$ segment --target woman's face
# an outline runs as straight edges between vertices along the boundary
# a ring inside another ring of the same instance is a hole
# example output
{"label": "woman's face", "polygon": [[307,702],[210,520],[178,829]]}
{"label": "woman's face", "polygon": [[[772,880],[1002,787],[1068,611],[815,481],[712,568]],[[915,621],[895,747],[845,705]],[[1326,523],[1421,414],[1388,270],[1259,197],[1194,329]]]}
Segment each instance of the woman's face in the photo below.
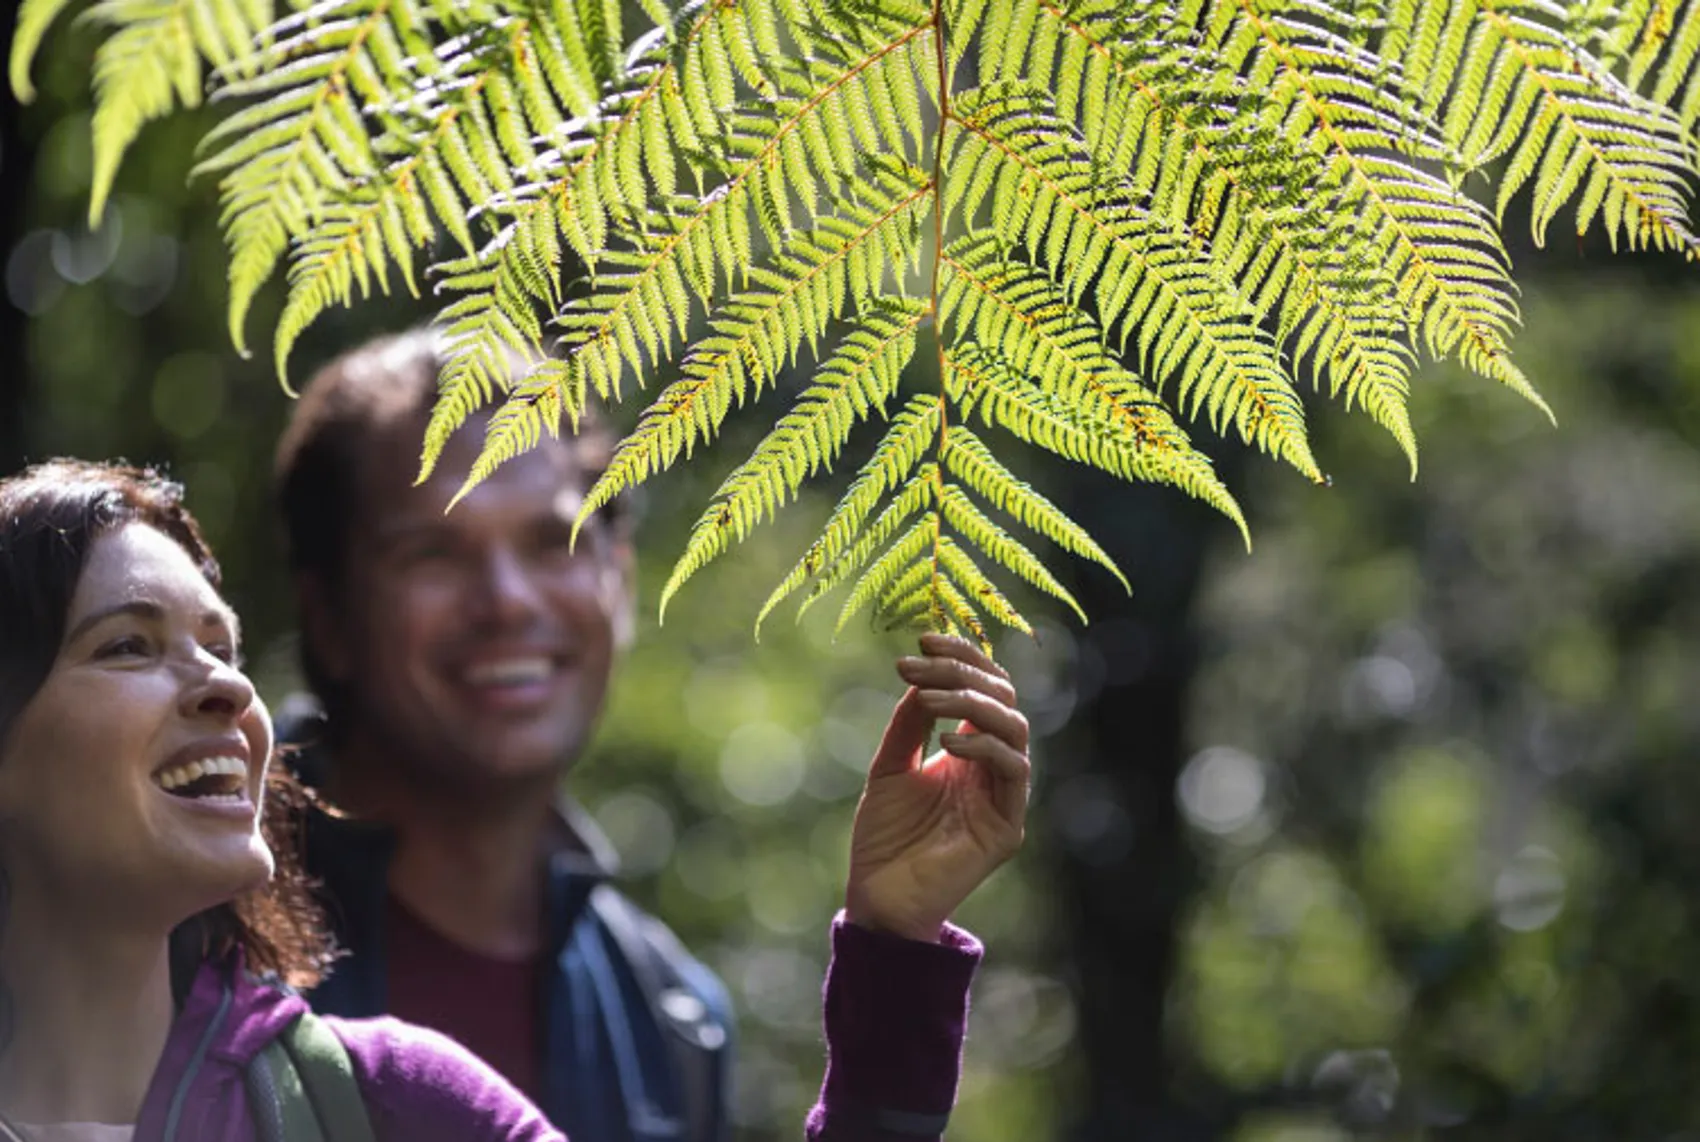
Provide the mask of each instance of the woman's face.
{"label": "woman's face", "polygon": [[178,544],[152,527],[132,522],[95,540],[70,608],[65,637],[47,679],[13,724],[0,754],[0,858],[19,902],[32,889],[56,907],[90,908],[111,921],[170,926],[263,882],[272,872],[272,857],[259,832],[257,812],[273,738],[268,715],[238,666],[236,617]]}

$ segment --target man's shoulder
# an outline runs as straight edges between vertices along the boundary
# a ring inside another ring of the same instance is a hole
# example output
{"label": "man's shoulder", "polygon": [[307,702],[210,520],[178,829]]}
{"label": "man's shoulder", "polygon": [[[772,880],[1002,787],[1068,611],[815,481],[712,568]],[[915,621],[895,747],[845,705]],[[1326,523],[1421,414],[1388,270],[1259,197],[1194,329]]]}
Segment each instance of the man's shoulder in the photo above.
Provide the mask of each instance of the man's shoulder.
{"label": "man's shoulder", "polygon": [[602,930],[606,932],[655,1011],[691,1044],[707,1050],[719,1050],[729,1035],[733,1021],[729,994],[718,976],[690,951],[669,925],[647,911],[610,884],[604,883],[592,890],[588,904]]}

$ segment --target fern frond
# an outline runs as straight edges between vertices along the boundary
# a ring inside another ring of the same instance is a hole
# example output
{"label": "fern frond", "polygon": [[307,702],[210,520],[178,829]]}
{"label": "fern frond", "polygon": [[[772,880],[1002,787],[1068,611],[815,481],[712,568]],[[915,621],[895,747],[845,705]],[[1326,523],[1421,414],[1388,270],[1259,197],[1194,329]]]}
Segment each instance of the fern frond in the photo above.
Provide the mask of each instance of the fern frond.
{"label": "fern frond", "polygon": [[1000,79],[1051,88],[1058,115],[1080,131],[1095,165],[1124,177],[1132,195],[1148,197],[1150,215],[1177,232],[1196,234],[1208,248],[1221,278],[1235,282],[1257,320],[1275,314],[1278,340],[1291,344],[1295,361],[1310,360],[1319,384],[1363,407],[1394,436],[1416,468],[1416,447],[1405,404],[1414,356],[1405,342],[1410,328],[1376,255],[1322,180],[1318,156],[1262,117],[1237,112],[1258,107],[1260,94],[1211,68],[1163,6],[1128,7],[1116,0],[1010,0],[983,29],[982,63],[995,55],[1005,62]]}
{"label": "fern frond", "polygon": [[17,10],[17,20],[13,32],[8,64],[9,82],[14,95],[20,103],[28,103],[34,100],[35,89],[30,76],[30,71],[41,43],[50,27],[75,0],[21,0]]}
{"label": "fern frond", "polygon": [[682,376],[659,396],[617,448],[612,459],[586,497],[579,523],[614,495],[671,465],[681,451],[689,456],[698,441],[713,436],[732,405],[756,397],[786,363],[794,361],[804,339],[817,343],[829,322],[879,287],[887,263],[905,261],[914,243],[918,216],[931,192],[926,178],[912,168],[889,164],[873,171],[875,184],[863,188],[864,203],[846,204],[847,217],[825,217],[815,230],[794,234],[769,265],[749,272],[758,287],[735,295],[717,312],[708,335],[699,339],[681,367]]}
{"label": "fern frond", "polygon": [[[89,212],[90,227],[98,225],[122,158],[143,126],[177,108],[199,106],[203,94],[203,57],[222,69],[245,73],[253,68],[253,56],[271,19],[270,0],[223,0],[209,4],[198,0],[102,0],[86,11],[84,19],[111,30],[96,51],[93,66],[95,105],[91,128],[93,151]],[[14,44],[14,66],[30,52],[33,44]],[[36,19],[51,18],[55,9],[35,9]],[[45,27],[44,23],[30,29],[35,36]]]}
{"label": "fern frond", "polygon": [[[414,247],[430,245],[437,235],[432,215],[471,256],[476,256],[470,218],[480,204],[503,201],[540,160],[525,126],[540,133],[553,130],[564,120],[537,66],[540,44],[550,39],[534,21],[513,20],[485,25],[461,38],[430,75],[417,81],[410,97],[383,110],[388,127],[375,146],[399,157],[322,213],[336,220],[319,223],[319,232],[338,228],[343,240],[334,246],[314,248],[304,243],[292,264],[290,296],[274,342],[280,376],[286,376],[287,357],[296,335],[336,297],[347,298],[349,277],[359,279],[363,293],[368,277],[387,293],[388,263],[397,266],[412,291]],[[540,253],[552,280],[559,256],[548,249],[555,239],[552,232],[519,234],[516,244],[535,259]],[[510,348],[536,356],[535,338]],[[498,295],[497,304],[517,301],[509,295]]]}
{"label": "fern frond", "polygon": [[[1677,0],[1659,0],[1657,10],[1671,14],[1672,21],[1651,98],[1657,103],[1672,108],[1691,137],[1700,129],[1700,2],[1689,0],[1676,10]],[[1653,38],[1659,28],[1656,24],[1649,24],[1649,39]]]}
{"label": "fern frond", "polygon": [[[945,274],[939,298],[948,328],[1037,386],[1057,409],[1069,409],[1081,429],[1105,434],[1117,447],[1106,454],[1121,463],[1131,449],[1141,458],[1137,471],[1109,468],[1116,475],[1172,484],[1221,507],[1220,489],[1208,460],[1194,449],[1156,397],[1104,349],[1101,331],[1048,280],[1028,266],[1000,258],[993,242],[973,234],[955,243],[940,259]],[[1231,406],[1220,415],[1243,418],[1243,413]]]}
{"label": "fern frond", "polygon": [[966,421],[978,410],[984,423],[999,426],[1024,441],[1078,463],[1087,464],[1129,480],[1168,483],[1199,498],[1236,522],[1249,548],[1249,531],[1238,503],[1205,462],[1180,467],[1166,454],[1150,455],[1138,440],[1131,440],[1092,421],[1083,422],[1074,409],[1031,384],[1005,362],[969,343],[943,355],[944,388]]}
{"label": "fern frond", "polygon": [[836,61],[833,73],[806,99],[781,93],[761,112],[738,115],[723,142],[732,157],[725,180],[702,198],[679,198],[643,214],[628,233],[632,249],[606,252],[600,260],[614,268],[598,274],[592,294],[569,303],[559,320],[565,331],[561,344],[603,399],[619,399],[626,368],[640,374],[668,358],[690,315],[690,298],[709,305],[721,278],[729,290],[755,260],[750,215],[754,214],[774,245],[781,243],[792,219],[788,188],[835,182],[853,169],[855,152],[847,147],[847,103],[866,96],[868,75],[889,67],[913,74],[912,56],[931,29],[922,26],[907,29],[849,59]]}
{"label": "fern frond", "polygon": [[[474,257],[441,264],[435,270],[445,275],[439,288],[463,294],[440,314],[445,359],[438,399],[424,438],[418,480],[429,478],[452,432],[510,383],[516,362],[535,361],[543,356],[538,304],[557,304],[561,253],[555,219],[533,214],[530,227],[508,227]],[[583,395],[562,405],[576,425]],[[582,374],[569,379],[574,391],[582,394]]]}
{"label": "fern frond", "polygon": [[[840,632],[854,615],[880,596],[917,561],[936,563],[936,553],[941,539],[940,518],[938,510],[928,510],[883,552],[869,564],[854,584],[841,608],[836,627]],[[940,577],[935,566],[930,577],[929,588],[936,593]],[[918,483],[916,487],[931,488],[934,480],[929,479]],[[805,605],[820,597],[818,591]]]}
{"label": "fern frond", "polygon": [[[377,168],[357,101],[385,98],[385,84],[366,46],[368,39],[386,32],[391,13],[387,4],[363,4],[365,12],[318,13],[326,18],[280,40],[267,55],[274,66],[257,78],[229,84],[219,97],[256,100],[214,127],[201,144],[202,153],[211,153],[191,174],[220,173],[221,220],[230,257],[227,323],[235,348],[246,356],[245,318],[256,292],[270,276],[293,236],[304,233],[327,201]],[[412,14],[411,6],[401,5],[397,12],[404,20]]]}
{"label": "fern frond", "polygon": [[[915,501],[909,512],[919,508],[920,497],[932,487],[930,479],[910,478],[926,449],[935,443],[940,430],[943,408],[938,397],[916,394],[892,420],[887,431],[825,523],[822,533],[765,601],[754,624],[758,637],[761,624],[774,607],[802,586],[821,576],[811,597],[817,597],[860,565],[871,549],[867,536],[881,534],[879,525],[864,533],[865,522],[887,493],[906,484],[909,496]],[[905,500],[899,494],[886,514]]]}
{"label": "fern frond", "polygon": [[722,484],[694,526],[687,543],[661,593],[659,608],[663,621],[669,600],[694,573],[737,543],[796,494],[804,480],[834,463],[855,424],[884,407],[895,393],[903,366],[914,352],[916,327],[929,315],[919,302],[888,298],[865,309],[790,410]]}
{"label": "fern frond", "polygon": [[[733,407],[759,398],[806,357],[819,364],[774,427],[726,477],[694,525],[662,594],[662,611],[684,582],[798,497],[803,481],[840,462],[856,424],[897,409],[824,527],[760,612],[802,590],[799,612],[844,585],[839,625],[861,613],[985,637],[988,622],[1027,628],[998,569],[1074,606],[1033,537],[1120,574],[1092,537],[1020,479],[970,423],[975,415],[1023,444],[1130,479],[1167,483],[1209,502],[1246,530],[1243,514],[1176,415],[1251,443],[1320,482],[1297,380],[1366,410],[1417,463],[1407,402],[1417,353],[1454,358],[1546,407],[1508,356],[1517,303],[1497,225],[1511,199],[1528,192],[1536,241],[1569,206],[1579,234],[1599,223],[1612,244],[1700,252],[1687,204],[1700,163],[1700,0],[668,0],[636,0],[645,22],[628,30],[625,0],[291,0],[281,21],[271,0],[92,0],[97,46],[93,215],[99,216],[120,157],[146,122],[214,91],[228,114],[206,139],[196,173],[216,175],[231,258],[230,335],[240,350],[251,301],[284,260],[289,288],[273,346],[284,383],[291,344],[325,308],[415,281],[420,250],[446,303],[440,326],[448,358],[421,459],[427,475],[453,433],[484,406],[499,402],[460,494],[586,407],[661,382],[579,515],[712,443]],[[23,0],[9,67],[14,91],[30,95],[30,60],[69,0]],[[1498,184],[1495,204],[1465,196],[1477,177]]]}
{"label": "fern frond", "polygon": [[461,486],[450,503],[451,507],[504,463],[537,446],[544,435],[557,436],[562,415],[570,410],[576,419],[579,410],[568,387],[565,370],[557,359],[539,362],[510,386],[507,399],[491,416],[487,424],[484,445]]}
{"label": "fern frond", "polygon": [[[1083,622],[1087,621],[1085,613],[1073,596],[1030,549],[1010,535],[989,517],[955,485],[946,484],[941,488],[939,505],[944,520],[967,542],[987,553],[999,565],[1009,569],[1034,586],[1068,605]],[[973,582],[956,575],[958,583],[975,599],[983,594]]]}
{"label": "fern frond", "polygon": [[[1567,33],[1574,13],[1554,0],[1467,0],[1455,5],[1445,0],[1451,22],[1468,20],[1468,33],[1446,86],[1432,82],[1430,93],[1444,99],[1446,136],[1458,145],[1463,161],[1473,168],[1506,156],[1498,198],[1499,213],[1521,188],[1532,181],[1532,228],[1536,243],[1543,243],[1547,225],[1566,203],[1577,199],[1576,230],[1583,234],[1599,214],[1614,246],[1620,237],[1632,248],[1644,246],[1700,253],[1684,204],[1693,170],[1693,142],[1677,115],[1636,95],[1605,63]],[[1401,8],[1401,19],[1437,22],[1434,16]],[[1406,54],[1406,67],[1425,45],[1415,41]]]}
{"label": "fern frond", "polygon": [[[1282,116],[1303,131],[1323,161],[1324,176],[1338,191],[1337,207],[1365,231],[1376,259],[1395,283],[1396,297],[1434,356],[1455,355],[1467,367],[1508,386],[1552,416],[1548,408],[1508,356],[1509,329],[1517,318],[1506,256],[1489,213],[1427,169],[1430,164],[1458,165],[1454,150],[1414,102],[1421,97],[1422,76],[1409,75],[1353,42],[1364,34],[1356,19],[1317,0],[1288,0],[1277,9],[1263,10],[1251,0],[1237,0],[1214,9],[1198,26],[1204,45],[1220,54],[1220,65],[1267,91],[1263,114]],[[1187,0],[1185,11],[1195,14],[1203,0]]]}
{"label": "fern frond", "polygon": [[1087,532],[1047,499],[1008,470],[979,438],[963,425],[948,426],[945,442],[940,454],[944,468],[996,508],[1066,551],[1096,563],[1110,571],[1131,594],[1131,585],[1111,558]]}
{"label": "fern frond", "polygon": [[[988,93],[958,103],[949,166],[962,184],[980,183],[993,197],[991,215],[998,236],[1019,240],[1062,281],[1069,303],[1077,303],[1090,288],[1104,326],[1137,339],[1146,370],[1164,380],[1174,377],[1179,400],[1194,416],[1204,407],[1215,429],[1232,422],[1246,440],[1289,462],[1317,483],[1323,479],[1309,451],[1301,404],[1270,340],[1258,329],[1245,302],[1212,273],[1207,259],[1194,258],[1187,242],[1154,223],[1117,182],[1107,182],[1071,129],[1047,109],[1041,92]],[[986,261],[997,255],[990,240],[960,249],[959,258]]]}
{"label": "fern frond", "polygon": [[484,447],[449,504],[450,508],[497,469],[521,454],[537,447],[544,434],[557,438],[561,429],[561,415],[570,411],[576,421],[580,408],[571,392],[566,371],[559,360],[541,360],[508,385],[508,398],[490,417],[490,423],[484,426]]}
{"label": "fern frond", "polygon": [[[943,612],[932,625],[958,628],[957,633],[967,633],[989,652],[989,641],[974,609],[973,604],[1002,624],[1029,635],[1033,633],[1031,625],[960,545],[948,535],[940,535],[936,542],[934,560],[912,565],[927,579],[922,587],[900,592],[890,587],[878,599],[878,609],[884,613],[900,613],[910,609]],[[839,629],[843,629],[852,613],[840,615]]]}
{"label": "fern frond", "polygon": [[311,234],[297,245],[288,275],[289,293],[274,335],[275,367],[287,390],[287,356],[297,337],[328,307],[352,304],[356,293],[367,298],[374,292],[388,292],[388,274],[392,261],[403,269],[412,287],[410,263],[414,238],[406,219],[424,209],[420,187],[409,177],[392,183],[387,181],[343,201],[325,206]]}

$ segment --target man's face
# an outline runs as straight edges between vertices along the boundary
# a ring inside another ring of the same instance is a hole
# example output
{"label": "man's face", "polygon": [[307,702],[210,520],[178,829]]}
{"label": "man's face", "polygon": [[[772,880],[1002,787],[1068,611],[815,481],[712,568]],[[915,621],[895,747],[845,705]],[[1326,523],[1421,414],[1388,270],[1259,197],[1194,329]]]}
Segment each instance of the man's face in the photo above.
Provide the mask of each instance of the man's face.
{"label": "man's face", "polygon": [[582,470],[571,442],[549,441],[503,466],[451,510],[446,510],[482,444],[483,424],[476,421],[453,437],[430,481],[414,487],[423,422],[403,421],[382,434],[366,457],[342,583],[313,632],[327,667],[351,697],[347,731],[385,753],[388,762],[469,792],[546,777],[577,759],[601,711],[621,625],[629,605],[630,550],[598,517],[588,521],[570,554],[572,520],[595,473]]}

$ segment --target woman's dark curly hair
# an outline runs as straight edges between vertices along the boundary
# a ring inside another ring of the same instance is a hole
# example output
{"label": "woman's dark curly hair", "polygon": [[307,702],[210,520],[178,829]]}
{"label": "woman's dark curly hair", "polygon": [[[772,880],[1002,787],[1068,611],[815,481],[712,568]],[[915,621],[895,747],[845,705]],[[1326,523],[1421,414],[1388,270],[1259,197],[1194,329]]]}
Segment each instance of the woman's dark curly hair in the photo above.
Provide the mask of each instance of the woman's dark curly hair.
{"label": "woman's dark curly hair", "polygon": [[[0,747],[23,709],[45,682],[65,636],[71,602],[95,541],[125,524],[138,523],[155,528],[183,547],[214,589],[220,588],[220,569],[183,500],[183,487],[150,469],[63,459],[39,464],[0,482]],[[300,836],[308,797],[280,765],[272,765],[267,781],[261,827],[276,860],[276,873],[265,886],[185,921],[172,935],[174,958],[220,956],[241,948],[250,971],[273,973],[297,988],[315,985],[329,961],[330,940],[300,861]]]}

